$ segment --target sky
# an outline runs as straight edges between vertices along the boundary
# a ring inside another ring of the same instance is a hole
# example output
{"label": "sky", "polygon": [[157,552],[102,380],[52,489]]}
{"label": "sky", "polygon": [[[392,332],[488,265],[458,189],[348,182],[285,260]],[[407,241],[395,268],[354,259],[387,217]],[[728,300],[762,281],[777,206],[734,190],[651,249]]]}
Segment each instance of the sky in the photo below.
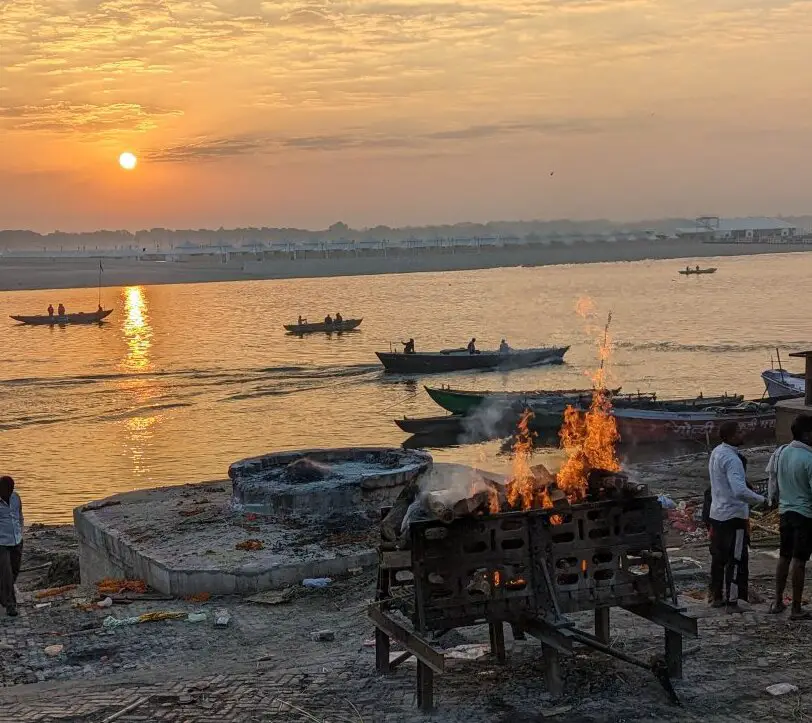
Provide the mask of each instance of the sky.
{"label": "sky", "polygon": [[[801,214],[812,212],[812,0],[4,0],[0,7],[0,228],[79,231],[103,228],[291,226],[318,229],[340,220],[354,227],[519,219],[602,218],[626,220],[672,216]],[[118,167],[122,151],[135,152],[140,164],[131,172]]]}

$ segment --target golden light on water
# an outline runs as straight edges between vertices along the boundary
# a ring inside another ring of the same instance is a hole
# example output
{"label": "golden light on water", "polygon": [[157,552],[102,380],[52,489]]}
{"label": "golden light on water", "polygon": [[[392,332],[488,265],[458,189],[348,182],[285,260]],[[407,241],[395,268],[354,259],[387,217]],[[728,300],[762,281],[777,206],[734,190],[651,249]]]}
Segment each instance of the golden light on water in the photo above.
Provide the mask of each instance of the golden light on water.
{"label": "golden light on water", "polygon": [[128,371],[146,371],[151,367],[150,350],[152,342],[152,329],[149,321],[148,306],[144,289],[139,286],[125,287],[124,294],[124,307],[125,311],[122,330],[127,347],[127,355],[121,364],[122,368]]}

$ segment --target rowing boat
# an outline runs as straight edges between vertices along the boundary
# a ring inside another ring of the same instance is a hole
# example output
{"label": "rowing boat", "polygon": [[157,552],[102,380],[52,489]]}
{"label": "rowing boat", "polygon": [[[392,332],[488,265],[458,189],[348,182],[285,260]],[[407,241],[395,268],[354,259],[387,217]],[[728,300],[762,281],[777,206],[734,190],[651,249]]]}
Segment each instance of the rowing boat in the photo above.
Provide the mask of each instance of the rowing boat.
{"label": "rowing boat", "polygon": [[508,370],[546,364],[560,364],[569,347],[547,347],[534,349],[512,350],[508,352],[485,351],[472,354],[463,349],[457,349],[434,352],[405,353],[401,352],[375,352],[387,372],[413,374],[436,373],[466,370],[490,370],[497,369]]}
{"label": "rowing boat", "polygon": [[700,268],[692,269],[688,268],[679,270],[679,274],[684,275],[695,275],[712,274],[717,271],[717,267],[709,267],[707,268]]}
{"label": "rowing boat", "polygon": [[323,333],[340,333],[356,329],[362,323],[362,318],[357,319],[346,319],[339,322],[333,322],[329,324],[324,322],[314,323],[309,323],[305,322],[301,324],[296,323],[283,325],[286,331],[299,335],[322,332]]}
{"label": "rowing boat", "polygon": [[[535,401],[556,400],[563,399],[576,401],[582,398],[591,397],[592,389],[533,390],[529,391],[473,391],[457,389],[445,386],[437,388],[425,386],[426,391],[434,402],[444,409],[454,414],[466,415],[487,401],[490,404],[502,406],[534,406]],[[613,395],[619,393],[620,389],[612,390]]]}
{"label": "rowing boat", "polygon": [[113,312],[113,309],[93,312],[82,312],[60,315],[36,315],[32,316],[16,315],[11,315],[10,318],[27,325],[47,325],[51,326],[60,325],[92,324],[101,322]]}

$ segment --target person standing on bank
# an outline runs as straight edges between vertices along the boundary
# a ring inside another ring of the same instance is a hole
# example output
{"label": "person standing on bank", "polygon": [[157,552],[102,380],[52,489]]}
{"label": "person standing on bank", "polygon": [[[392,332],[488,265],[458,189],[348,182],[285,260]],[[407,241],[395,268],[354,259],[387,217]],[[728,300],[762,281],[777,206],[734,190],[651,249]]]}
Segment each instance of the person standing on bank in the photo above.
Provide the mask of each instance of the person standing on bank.
{"label": "person standing on bank", "polygon": [[749,505],[763,504],[766,500],[747,486],[744,461],[738,450],[743,441],[737,422],[725,422],[720,426],[719,433],[720,443],[710,455],[709,470],[711,485],[711,501],[709,519],[711,566],[710,582],[711,604],[715,607],[727,607],[732,612],[738,611],[738,600],[748,600],[749,560]]}
{"label": "person standing on bank", "polygon": [[21,499],[14,490],[15,482],[10,476],[0,476],[0,603],[5,609],[8,616],[13,617],[18,615],[15,591],[15,585],[21,566],[23,542],[23,530],[24,522]]}
{"label": "person standing on bank", "polygon": [[[770,613],[777,614],[785,610],[784,591],[791,571],[792,602],[790,620],[812,620],[812,613],[801,608],[805,579],[805,567],[812,554],[812,416],[803,414],[795,418],[791,427],[793,442],[777,449],[770,461],[768,471],[774,470],[778,489],[780,542],[779,559],[776,569],[776,585],[775,598],[770,608]],[[769,478],[772,484],[773,478],[772,471]]]}

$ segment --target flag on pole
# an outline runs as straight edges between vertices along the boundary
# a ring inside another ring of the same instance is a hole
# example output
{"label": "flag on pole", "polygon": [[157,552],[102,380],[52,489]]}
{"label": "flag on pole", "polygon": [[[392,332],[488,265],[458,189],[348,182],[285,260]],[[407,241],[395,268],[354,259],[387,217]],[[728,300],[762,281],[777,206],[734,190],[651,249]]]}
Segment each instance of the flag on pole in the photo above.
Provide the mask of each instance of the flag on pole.
{"label": "flag on pole", "polygon": [[103,269],[102,262],[103,261],[99,260],[99,268],[100,272],[103,272]]}

